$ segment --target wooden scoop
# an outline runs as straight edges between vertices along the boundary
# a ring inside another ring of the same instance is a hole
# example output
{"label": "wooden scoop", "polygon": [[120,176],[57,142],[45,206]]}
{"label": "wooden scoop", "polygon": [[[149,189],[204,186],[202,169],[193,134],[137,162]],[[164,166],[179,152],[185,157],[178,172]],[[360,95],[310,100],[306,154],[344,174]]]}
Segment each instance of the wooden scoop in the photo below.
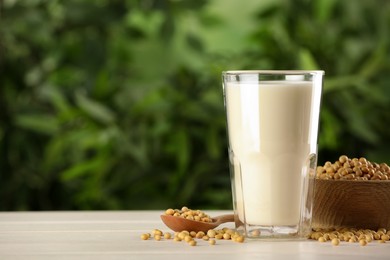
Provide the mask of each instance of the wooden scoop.
{"label": "wooden scoop", "polygon": [[233,214],[229,214],[227,215],[223,215],[212,218],[212,222],[205,222],[186,219],[185,218],[168,215],[161,215],[161,218],[165,225],[174,231],[178,232],[186,230],[189,231],[193,231],[197,232],[201,231],[206,232],[211,229],[213,229],[220,225],[220,224],[228,222],[234,222],[234,216]]}
{"label": "wooden scoop", "polygon": [[383,180],[373,181],[327,180],[316,179],[313,206],[313,228],[330,228],[347,227],[371,229],[385,228],[390,229],[390,181]]}

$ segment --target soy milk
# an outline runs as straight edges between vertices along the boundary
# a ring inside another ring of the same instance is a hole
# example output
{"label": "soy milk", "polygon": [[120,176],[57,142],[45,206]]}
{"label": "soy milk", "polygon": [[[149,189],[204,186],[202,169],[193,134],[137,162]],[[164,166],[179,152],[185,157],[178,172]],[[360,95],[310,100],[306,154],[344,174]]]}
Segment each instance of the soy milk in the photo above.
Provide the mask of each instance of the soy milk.
{"label": "soy milk", "polygon": [[[233,183],[233,189],[235,189],[238,214],[241,220],[250,225],[297,225],[300,218],[302,180],[301,175],[307,174],[306,168],[310,153],[309,141],[313,132],[317,136],[318,124],[311,124],[312,83],[301,81],[271,81],[269,82],[234,83],[230,82],[225,85],[225,91],[227,118],[229,137],[229,150],[231,162],[234,166],[234,171],[240,173],[241,178],[236,177]],[[315,129],[310,129],[310,125],[314,125]]]}

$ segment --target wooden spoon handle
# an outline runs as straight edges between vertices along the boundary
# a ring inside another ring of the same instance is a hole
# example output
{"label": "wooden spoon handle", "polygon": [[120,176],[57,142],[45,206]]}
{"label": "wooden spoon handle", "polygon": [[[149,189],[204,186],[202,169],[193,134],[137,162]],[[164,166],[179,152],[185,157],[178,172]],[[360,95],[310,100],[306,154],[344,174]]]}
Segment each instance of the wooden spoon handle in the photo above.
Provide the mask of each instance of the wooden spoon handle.
{"label": "wooden spoon handle", "polygon": [[225,214],[227,215],[223,215],[215,217],[214,218],[215,221],[220,224],[228,222],[232,222],[236,221],[234,219],[234,214]]}

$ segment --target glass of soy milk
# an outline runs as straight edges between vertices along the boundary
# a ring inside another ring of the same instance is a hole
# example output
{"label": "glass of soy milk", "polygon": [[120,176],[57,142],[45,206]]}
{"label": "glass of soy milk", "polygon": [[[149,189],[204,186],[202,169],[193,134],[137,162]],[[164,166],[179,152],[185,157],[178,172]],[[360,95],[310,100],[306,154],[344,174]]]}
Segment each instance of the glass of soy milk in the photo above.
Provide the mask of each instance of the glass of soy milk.
{"label": "glass of soy milk", "polygon": [[226,71],[222,73],[224,98],[227,122],[228,148],[236,228],[250,238],[279,238],[284,239],[303,238],[310,232],[314,178],[317,159],[317,142],[321,96],[324,71],[253,71]]}

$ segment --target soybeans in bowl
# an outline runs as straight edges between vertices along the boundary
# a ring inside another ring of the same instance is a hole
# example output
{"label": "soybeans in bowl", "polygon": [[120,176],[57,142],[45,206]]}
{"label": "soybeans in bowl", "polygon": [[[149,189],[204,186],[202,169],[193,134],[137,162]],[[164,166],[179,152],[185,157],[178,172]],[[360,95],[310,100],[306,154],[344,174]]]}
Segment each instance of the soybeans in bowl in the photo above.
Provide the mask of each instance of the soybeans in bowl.
{"label": "soybeans in bowl", "polygon": [[318,166],[315,181],[315,188],[313,206],[313,217],[312,224],[313,228],[332,228],[347,227],[372,229],[385,228],[390,228],[390,167],[385,163],[377,163],[368,161],[366,158],[352,158],[342,155],[335,163],[327,162],[322,166]]}

